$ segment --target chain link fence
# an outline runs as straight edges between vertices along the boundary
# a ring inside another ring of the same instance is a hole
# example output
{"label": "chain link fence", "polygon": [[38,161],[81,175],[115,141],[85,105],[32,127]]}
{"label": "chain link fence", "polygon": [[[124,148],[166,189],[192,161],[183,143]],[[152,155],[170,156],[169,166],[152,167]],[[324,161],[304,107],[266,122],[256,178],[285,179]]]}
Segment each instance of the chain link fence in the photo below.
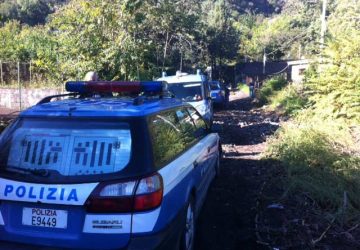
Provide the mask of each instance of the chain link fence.
{"label": "chain link fence", "polygon": [[43,84],[46,80],[40,70],[39,71],[32,62],[12,62],[0,61],[0,107],[7,108],[10,110],[22,110],[37,103],[41,99],[49,95],[62,93],[64,90],[60,88],[52,87]]}

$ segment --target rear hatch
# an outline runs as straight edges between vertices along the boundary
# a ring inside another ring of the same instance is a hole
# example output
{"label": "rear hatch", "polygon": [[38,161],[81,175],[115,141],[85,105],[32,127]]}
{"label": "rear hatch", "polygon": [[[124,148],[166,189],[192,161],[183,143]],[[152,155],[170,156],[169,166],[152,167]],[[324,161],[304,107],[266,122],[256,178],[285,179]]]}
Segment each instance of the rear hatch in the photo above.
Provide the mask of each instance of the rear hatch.
{"label": "rear hatch", "polygon": [[[0,241],[6,241],[64,248],[68,247],[75,248],[111,249],[125,247],[129,242],[131,230],[131,214],[128,209],[114,211],[97,211],[89,209],[95,193],[104,192],[98,188],[110,180],[113,173],[121,172],[129,163],[131,157],[132,139],[129,124],[107,120],[103,121],[79,121],[72,119],[51,119],[23,118],[16,122],[1,135],[0,143]],[[126,190],[132,194],[135,183],[125,182],[120,186],[127,195]],[[111,196],[111,188],[104,193]],[[127,203],[125,199],[121,202]]]}

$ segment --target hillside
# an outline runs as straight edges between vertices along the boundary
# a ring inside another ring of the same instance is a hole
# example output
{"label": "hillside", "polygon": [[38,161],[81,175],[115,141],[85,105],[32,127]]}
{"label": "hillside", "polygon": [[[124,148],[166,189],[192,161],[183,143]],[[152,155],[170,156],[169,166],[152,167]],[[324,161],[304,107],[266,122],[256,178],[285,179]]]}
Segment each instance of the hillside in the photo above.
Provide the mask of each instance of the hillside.
{"label": "hillside", "polygon": [[61,6],[67,3],[67,0],[33,0],[29,1],[23,0],[19,0],[15,1],[11,0],[3,0],[0,4],[0,22],[4,23],[5,22],[11,20],[17,20],[25,24],[32,25],[44,24],[49,14],[53,13]]}

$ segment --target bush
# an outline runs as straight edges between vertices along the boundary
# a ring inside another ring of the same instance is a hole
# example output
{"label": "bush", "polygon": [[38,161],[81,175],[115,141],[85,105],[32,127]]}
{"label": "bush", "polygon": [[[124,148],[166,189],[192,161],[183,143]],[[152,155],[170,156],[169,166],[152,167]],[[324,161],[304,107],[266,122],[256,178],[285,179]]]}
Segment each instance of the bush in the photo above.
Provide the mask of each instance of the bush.
{"label": "bush", "polygon": [[284,88],[287,84],[287,80],[282,77],[276,76],[265,81],[262,88],[260,90],[257,95],[260,105],[268,104],[270,102],[271,96],[275,94],[275,92],[280,90]]}
{"label": "bush", "polygon": [[305,107],[307,103],[307,99],[302,95],[302,90],[295,86],[288,86],[282,90],[277,92],[271,97],[269,102],[271,107],[274,109],[276,109],[281,113],[287,115],[293,115],[304,108]]}
{"label": "bush", "polygon": [[272,143],[267,152],[268,156],[278,159],[285,165],[287,172],[288,193],[299,192],[307,192],[325,210],[336,214],[342,212],[344,196],[345,191],[349,201],[347,215],[348,221],[355,216],[360,216],[360,177],[359,166],[360,168],[360,157],[356,156],[349,148],[355,143],[351,141],[351,136],[347,131],[343,129],[343,124],[336,124],[324,121],[320,122],[313,118],[313,122],[307,125],[301,125],[288,124],[282,128],[272,140]]}
{"label": "bush", "polygon": [[250,91],[249,90],[248,84],[247,86],[245,83],[238,83],[238,86],[237,86],[239,90],[248,95],[249,95]]}
{"label": "bush", "polygon": [[265,83],[268,85],[270,85],[272,90],[277,91],[282,89],[287,85],[287,81],[284,77],[280,76],[276,76],[270,79]]}

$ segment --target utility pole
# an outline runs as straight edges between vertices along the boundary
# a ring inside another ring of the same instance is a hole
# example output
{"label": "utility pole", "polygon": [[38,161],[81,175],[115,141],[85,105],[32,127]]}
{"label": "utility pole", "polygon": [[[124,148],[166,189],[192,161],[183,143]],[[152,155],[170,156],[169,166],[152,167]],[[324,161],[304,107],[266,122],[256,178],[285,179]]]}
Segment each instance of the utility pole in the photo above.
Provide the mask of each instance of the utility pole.
{"label": "utility pole", "polygon": [[17,76],[19,91],[19,111],[23,110],[22,109],[22,94],[20,78],[20,63],[18,60],[17,65],[17,74],[18,72]]}
{"label": "utility pole", "polygon": [[323,0],[322,12],[321,19],[321,30],[320,47],[321,51],[324,47],[324,43],[326,30],[327,29],[326,18],[326,12],[328,0]]}
{"label": "utility pole", "polygon": [[0,71],[1,85],[4,85],[3,72],[3,64],[1,60],[0,63]]}
{"label": "utility pole", "polygon": [[267,58],[266,55],[266,51],[264,48],[263,61],[263,75],[265,75],[266,71],[266,62]]}

